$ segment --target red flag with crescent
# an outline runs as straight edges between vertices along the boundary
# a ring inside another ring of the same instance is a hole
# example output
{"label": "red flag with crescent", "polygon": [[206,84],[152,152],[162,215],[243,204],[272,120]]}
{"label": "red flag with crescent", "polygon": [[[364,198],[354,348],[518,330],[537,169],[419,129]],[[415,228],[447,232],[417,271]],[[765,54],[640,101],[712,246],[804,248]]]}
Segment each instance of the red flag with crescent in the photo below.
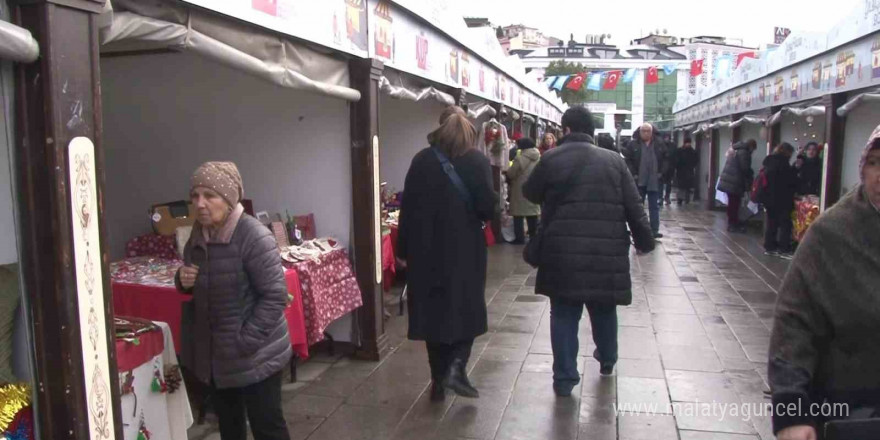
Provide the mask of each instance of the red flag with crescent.
{"label": "red flag with crescent", "polygon": [[616,89],[618,83],[623,73],[622,71],[612,71],[607,73],[606,79],[602,89],[607,90],[612,90]]}
{"label": "red flag with crescent", "polygon": [[647,84],[655,84],[659,82],[659,78],[658,69],[656,66],[653,66],[648,69],[646,81]]}
{"label": "red flag with crescent", "polygon": [[580,73],[572,77],[569,81],[565,87],[569,89],[577,91],[581,89],[586,79],[586,73]]}

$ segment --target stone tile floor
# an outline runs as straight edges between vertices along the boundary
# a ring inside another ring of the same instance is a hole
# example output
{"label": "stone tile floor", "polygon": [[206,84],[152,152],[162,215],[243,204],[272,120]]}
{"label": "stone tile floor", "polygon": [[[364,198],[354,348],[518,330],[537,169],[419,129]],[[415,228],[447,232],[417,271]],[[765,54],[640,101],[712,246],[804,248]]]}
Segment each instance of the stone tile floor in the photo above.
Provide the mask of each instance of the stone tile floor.
{"label": "stone tile floor", "polygon": [[[618,309],[620,358],[615,377],[600,377],[598,364],[589,356],[593,350],[588,316],[582,320],[580,336],[583,381],[570,398],[557,398],[553,393],[548,299],[534,294],[534,271],[521,261],[521,247],[498,245],[490,250],[490,270],[486,292],[491,332],[476,340],[469,375],[482,394],[477,400],[449,397],[443,405],[428,402],[429,374],[424,344],[406,340],[406,318],[394,316],[387,324],[394,352],[379,364],[319,354],[299,368],[299,383],[286,385],[282,399],[293,440],[417,440],[638,439],[724,440],[773,439],[768,416],[738,417],[736,411],[755,408],[729,405],[765,403],[767,350],[776,291],[788,262],[764,256],[756,230],[748,235],[726,233],[723,215],[693,206],[665,208],[662,217],[664,237],[655,253],[633,257],[633,305]],[[209,417],[209,423],[191,428],[190,439],[218,439],[216,420]],[[616,413],[614,405],[629,405],[630,414]],[[389,304],[389,310],[396,313],[396,305]]]}

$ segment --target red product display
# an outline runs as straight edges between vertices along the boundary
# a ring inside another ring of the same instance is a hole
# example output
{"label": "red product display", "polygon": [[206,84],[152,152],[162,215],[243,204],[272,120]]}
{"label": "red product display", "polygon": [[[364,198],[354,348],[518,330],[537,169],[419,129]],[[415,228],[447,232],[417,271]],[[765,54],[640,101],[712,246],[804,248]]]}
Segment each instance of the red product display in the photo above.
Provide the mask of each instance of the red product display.
{"label": "red product display", "polygon": [[326,254],[320,257],[320,262],[308,261],[297,263],[293,265],[300,278],[302,290],[302,302],[305,319],[308,344],[311,345],[324,340],[324,330],[334,321],[362,306],[362,296],[349,259],[346,250],[339,249]]}
{"label": "red product display", "polygon": [[177,254],[175,236],[165,236],[154,234],[148,234],[130,240],[126,245],[126,255],[128,258],[135,257],[152,257],[168,259],[175,259],[179,258]]}
{"label": "red product display", "polygon": [[164,337],[161,328],[155,327],[149,331],[138,335],[137,342],[124,339],[117,338],[115,342],[116,348],[118,371],[125,372],[131,371],[153,359],[164,351]]}

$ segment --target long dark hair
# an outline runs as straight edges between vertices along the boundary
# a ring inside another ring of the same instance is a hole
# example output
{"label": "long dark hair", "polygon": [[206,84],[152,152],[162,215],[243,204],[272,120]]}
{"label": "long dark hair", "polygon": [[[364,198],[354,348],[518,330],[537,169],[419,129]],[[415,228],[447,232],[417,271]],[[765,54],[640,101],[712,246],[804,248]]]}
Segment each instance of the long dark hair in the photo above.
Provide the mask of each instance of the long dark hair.
{"label": "long dark hair", "polygon": [[428,135],[428,140],[431,145],[441,149],[447,157],[452,158],[458,157],[464,154],[469,150],[474,147],[477,136],[477,132],[474,126],[468,119],[464,110],[456,106],[448,106],[441,114],[439,121],[441,126]]}

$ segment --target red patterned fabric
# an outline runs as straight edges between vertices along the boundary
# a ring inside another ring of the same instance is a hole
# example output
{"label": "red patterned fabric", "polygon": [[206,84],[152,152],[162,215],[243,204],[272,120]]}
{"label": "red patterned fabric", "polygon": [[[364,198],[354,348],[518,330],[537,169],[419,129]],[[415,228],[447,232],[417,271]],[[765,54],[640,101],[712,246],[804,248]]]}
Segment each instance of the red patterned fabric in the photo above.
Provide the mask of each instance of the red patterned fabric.
{"label": "red patterned fabric", "polygon": [[130,240],[126,246],[126,256],[129,258],[146,256],[167,259],[178,259],[179,257],[177,253],[175,236],[163,236],[155,234],[148,234]]}
{"label": "red patterned fabric", "polygon": [[118,370],[121,372],[128,372],[150,361],[164,351],[164,337],[161,328],[157,327],[147,332],[137,336],[138,344],[127,340],[117,338],[115,342]]}
{"label": "red patterned fabric", "polygon": [[[167,323],[172,333],[176,351],[181,350],[181,312],[183,303],[190,301],[192,296],[179,292],[173,285],[173,275],[169,283],[162,284],[139,284],[136,278],[122,276],[120,272],[111,270],[114,307],[114,314],[122,316],[130,316]],[[285,311],[293,350],[303,359],[308,359],[308,344],[303,306],[303,296],[297,271],[292,269],[285,269],[285,275],[288,291],[294,298]],[[137,266],[136,259],[113,264],[112,267],[124,266],[129,268],[125,273],[150,272]],[[178,260],[176,264],[178,268],[183,263]]]}
{"label": "red patterned fabric", "polygon": [[396,273],[396,255],[392,241],[392,237],[391,234],[387,234],[382,237],[382,253],[383,275],[383,286],[385,291],[389,291],[394,284]]}
{"label": "red patterned fabric", "polygon": [[334,321],[362,306],[362,297],[346,251],[341,249],[330,252],[322,257],[320,262],[307,261],[298,263],[294,265],[300,277],[308,343],[311,345],[324,340],[324,330]]}

